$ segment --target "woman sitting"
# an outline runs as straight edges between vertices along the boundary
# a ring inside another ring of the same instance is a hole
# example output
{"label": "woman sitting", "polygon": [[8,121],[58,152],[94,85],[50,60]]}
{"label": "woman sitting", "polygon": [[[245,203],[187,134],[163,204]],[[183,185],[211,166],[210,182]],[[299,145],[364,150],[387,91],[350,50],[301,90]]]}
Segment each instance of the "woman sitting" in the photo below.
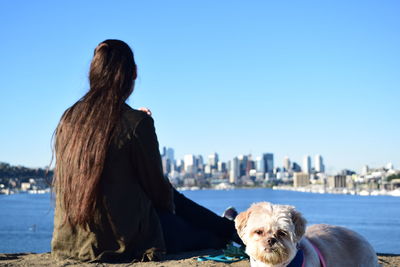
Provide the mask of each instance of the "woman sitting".
{"label": "woman sitting", "polygon": [[90,90],[78,101],[64,112],[55,133],[55,145],[56,163],[53,183],[56,199],[52,253],[57,258],[72,258],[84,261],[93,261],[158,260],[163,254],[210,248],[221,248],[236,235],[233,222],[217,215],[193,202],[175,190],[163,175],[158,143],[153,120],[148,110],[141,111],[133,109],[125,103],[132,92],[137,74],[137,69],[132,51],[126,43],[118,40],[105,40],[96,47],[90,68]]}

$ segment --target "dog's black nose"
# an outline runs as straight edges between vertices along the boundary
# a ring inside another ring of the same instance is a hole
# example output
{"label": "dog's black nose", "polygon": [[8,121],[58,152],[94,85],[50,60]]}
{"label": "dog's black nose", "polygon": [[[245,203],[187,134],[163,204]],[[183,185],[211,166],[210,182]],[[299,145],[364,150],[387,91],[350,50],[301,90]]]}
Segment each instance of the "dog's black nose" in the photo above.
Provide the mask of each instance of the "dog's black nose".
{"label": "dog's black nose", "polygon": [[267,242],[269,246],[273,246],[275,244],[277,240],[275,238],[271,238],[267,240]]}

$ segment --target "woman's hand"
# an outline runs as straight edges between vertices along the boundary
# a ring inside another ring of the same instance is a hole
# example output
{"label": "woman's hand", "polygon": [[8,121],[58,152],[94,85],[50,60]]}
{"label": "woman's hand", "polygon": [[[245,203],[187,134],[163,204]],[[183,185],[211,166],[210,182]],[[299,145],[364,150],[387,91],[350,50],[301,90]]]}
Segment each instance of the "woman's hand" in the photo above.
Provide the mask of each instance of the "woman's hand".
{"label": "woman's hand", "polygon": [[142,107],[137,110],[139,110],[146,113],[150,116],[152,115],[152,114],[151,110],[145,107]]}

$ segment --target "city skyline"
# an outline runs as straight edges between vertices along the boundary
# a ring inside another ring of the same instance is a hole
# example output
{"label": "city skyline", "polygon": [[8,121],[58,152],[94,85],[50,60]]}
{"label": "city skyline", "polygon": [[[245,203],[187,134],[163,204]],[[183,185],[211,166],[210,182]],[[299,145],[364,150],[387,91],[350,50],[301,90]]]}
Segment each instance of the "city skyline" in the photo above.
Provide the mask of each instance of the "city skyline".
{"label": "city skyline", "polygon": [[[311,155],[305,154],[300,161],[287,156],[277,160],[276,159],[273,152],[263,153],[259,155],[241,153],[228,159],[222,159],[217,151],[206,155],[195,153],[186,154],[181,157],[170,156],[175,155],[175,151],[173,148],[164,146],[161,153],[161,157],[169,159],[175,164],[179,164],[179,161],[185,162],[185,168],[185,172],[193,172],[193,170],[187,170],[186,165],[195,165],[197,160],[200,160],[200,165],[211,165],[218,169],[217,163],[223,162],[228,164],[244,157],[250,157],[255,164],[255,168],[264,172],[268,172],[272,173],[277,168],[284,168],[287,170],[295,170],[297,168],[292,165],[297,165],[301,172],[309,174],[313,172],[320,173],[326,173],[331,175],[339,173],[343,171],[353,171],[356,173],[363,173],[367,172],[366,169],[377,169],[381,168],[396,169],[392,161],[386,162],[385,164],[377,166],[365,164],[359,169],[354,169],[346,167],[331,171],[326,170],[325,159],[321,154],[315,154],[313,160]],[[271,167],[271,168],[264,166],[259,166],[258,163],[262,158],[267,166],[268,163]],[[210,157],[216,158],[216,162],[214,159],[214,164],[210,164]],[[231,169],[235,169],[235,167],[231,167]]]}
{"label": "city skyline", "polygon": [[326,172],[334,172],[346,168],[360,171],[364,165],[383,166],[391,161],[396,167],[400,165],[400,145],[398,117],[398,101],[400,94],[400,2],[391,0],[385,2],[340,0],[330,3],[307,0],[295,3],[261,1],[251,2],[214,1],[189,2],[179,0],[171,2],[119,1],[111,5],[99,1],[38,2],[17,0],[0,2],[1,43],[2,59],[0,65],[1,80],[0,95],[0,161],[32,167],[44,167],[51,162],[51,137],[63,112],[80,98],[88,89],[87,75],[93,51],[98,43],[109,38],[123,39],[133,48],[138,69],[138,77],[133,94],[127,101],[133,108],[148,107],[152,111],[160,147],[167,146],[175,148],[177,158],[190,153],[206,155],[218,151],[220,159],[227,160],[241,154],[260,155],[266,151],[273,151],[275,158],[282,159],[287,155],[301,166],[305,155],[322,154],[326,160]]}

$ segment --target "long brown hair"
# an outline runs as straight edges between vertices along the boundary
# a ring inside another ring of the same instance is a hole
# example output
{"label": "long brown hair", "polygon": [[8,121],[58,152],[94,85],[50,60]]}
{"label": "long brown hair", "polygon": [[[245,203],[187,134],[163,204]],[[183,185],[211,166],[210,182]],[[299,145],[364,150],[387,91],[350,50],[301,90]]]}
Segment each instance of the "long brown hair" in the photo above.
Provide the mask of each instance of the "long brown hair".
{"label": "long brown hair", "polygon": [[93,212],[95,211],[100,193],[100,182],[107,150],[110,143],[121,113],[122,106],[133,90],[134,82],[137,75],[133,52],[127,44],[119,40],[105,40],[96,47],[90,67],[89,79],[90,83],[90,90],[78,101],[65,111],[55,131],[55,141],[54,148],[56,156],[55,170],[53,184],[57,197],[65,212],[65,220],[72,225],[86,226],[93,222]]}

